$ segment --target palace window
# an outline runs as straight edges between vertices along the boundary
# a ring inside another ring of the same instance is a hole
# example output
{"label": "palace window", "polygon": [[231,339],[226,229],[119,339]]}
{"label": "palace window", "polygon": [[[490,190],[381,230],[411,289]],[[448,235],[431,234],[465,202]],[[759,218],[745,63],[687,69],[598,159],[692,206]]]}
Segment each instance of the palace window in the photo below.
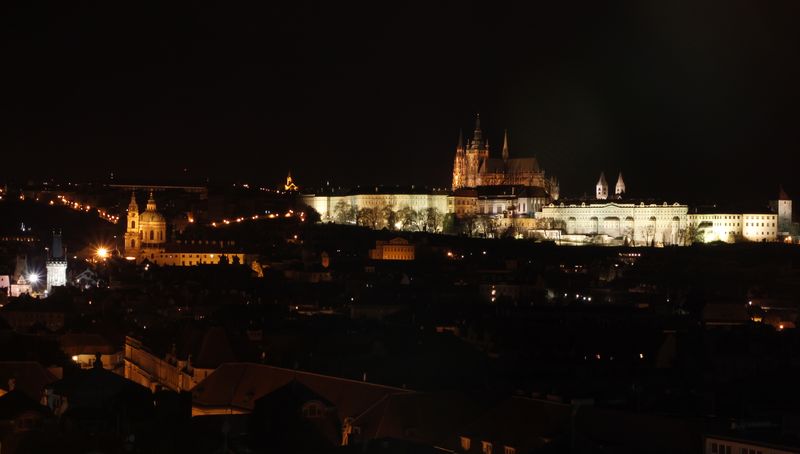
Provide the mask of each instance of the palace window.
{"label": "palace window", "polygon": [[467,437],[460,437],[460,445],[462,450],[465,451],[469,451],[471,447],[471,439]]}
{"label": "palace window", "polygon": [[149,234],[149,238],[150,240],[154,240],[154,232],[152,229]]}
{"label": "palace window", "polygon": [[485,454],[492,454],[492,447],[493,447],[491,442],[483,441],[482,442],[482,453]]}

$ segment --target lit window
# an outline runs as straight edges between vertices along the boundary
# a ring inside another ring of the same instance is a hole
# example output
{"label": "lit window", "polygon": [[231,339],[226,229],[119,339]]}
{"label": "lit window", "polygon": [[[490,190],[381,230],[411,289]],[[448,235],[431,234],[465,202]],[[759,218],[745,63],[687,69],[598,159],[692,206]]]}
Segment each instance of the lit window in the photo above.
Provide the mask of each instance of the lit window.
{"label": "lit window", "polygon": [[467,437],[460,437],[460,445],[462,450],[465,451],[469,451],[471,447],[471,439]]}
{"label": "lit window", "polygon": [[486,441],[482,441],[482,453],[485,454],[492,454],[492,443]]}
{"label": "lit window", "polygon": [[505,446],[504,449],[504,454],[516,454],[516,451],[514,447],[509,446]]}

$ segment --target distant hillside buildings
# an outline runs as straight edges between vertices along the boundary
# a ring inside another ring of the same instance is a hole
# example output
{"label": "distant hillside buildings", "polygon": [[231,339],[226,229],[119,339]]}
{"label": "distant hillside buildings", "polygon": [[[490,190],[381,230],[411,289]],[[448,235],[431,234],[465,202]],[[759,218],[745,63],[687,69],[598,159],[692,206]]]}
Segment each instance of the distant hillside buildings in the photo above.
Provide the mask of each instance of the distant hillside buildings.
{"label": "distant hillside buildings", "polygon": [[[714,208],[691,208],[687,204],[676,201],[631,198],[621,171],[612,189],[602,171],[595,187],[595,198],[566,200],[561,197],[559,184],[556,178],[546,176],[535,157],[511,158],[506,132],[500,157],[491,157],[478,117],[472,138],[465,142],[460,136],[454,159],[452,185],[449,191],[439,189],[387,187],[380,186],[345,190],[328,187],[319,192],[303,194],[302,201],[318,212],[323,222],[358,224],[376,229],[429,231],[473,235],[549,239],[565,244],[652,245],[687,245],[696,242],[724,242],[751,241],[755,242],[796,241],[797,224],[793,224],[791,200],[781,188],[778,200],[770,202],[770,210],[731,211]],[[462,228],[452,227],[460,223]]]}

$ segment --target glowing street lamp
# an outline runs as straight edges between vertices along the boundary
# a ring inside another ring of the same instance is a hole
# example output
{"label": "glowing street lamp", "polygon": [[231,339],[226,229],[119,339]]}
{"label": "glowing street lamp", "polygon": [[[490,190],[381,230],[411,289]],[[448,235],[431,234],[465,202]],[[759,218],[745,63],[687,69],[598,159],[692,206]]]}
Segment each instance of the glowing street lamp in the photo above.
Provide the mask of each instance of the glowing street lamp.
{"label": "glowing street lamp", "polygon": [[96,256],[101,259],[105,259],[109,256],[109,252],[107,248],[100,246],[96,251]]}
{"label": "glowing street lamp", "polygon": [[28,282],[32,284],[37,284],[40,278],[39,274],[35,272],[32,272],[28,274]]}

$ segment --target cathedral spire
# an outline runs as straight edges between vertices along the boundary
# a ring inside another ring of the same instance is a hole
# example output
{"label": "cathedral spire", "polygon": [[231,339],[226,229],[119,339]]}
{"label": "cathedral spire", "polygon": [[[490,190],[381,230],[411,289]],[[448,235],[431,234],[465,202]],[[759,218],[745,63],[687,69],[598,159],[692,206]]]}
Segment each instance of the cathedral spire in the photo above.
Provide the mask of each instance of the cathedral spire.
{"label": "cathedral spire", "polygon": [[502,152],[502,156],[503,160],[508,160],[509,156],[508,137],[508,133],[507,128],[504,132],[504,138]]}
{"label": "cathedral spire", "polygon": [[461,128],[459,131],[458,141],[457,150],[462,150],[464,149],[463,140],[463,131]]}
{"label": "cathedral spire", "polygon": [[480,124],[480,115],[481,114],[477,113],[476,118],[475,128],[473,136],[473,141],[475,145],[479,145],[482,140],[482,132]]}

